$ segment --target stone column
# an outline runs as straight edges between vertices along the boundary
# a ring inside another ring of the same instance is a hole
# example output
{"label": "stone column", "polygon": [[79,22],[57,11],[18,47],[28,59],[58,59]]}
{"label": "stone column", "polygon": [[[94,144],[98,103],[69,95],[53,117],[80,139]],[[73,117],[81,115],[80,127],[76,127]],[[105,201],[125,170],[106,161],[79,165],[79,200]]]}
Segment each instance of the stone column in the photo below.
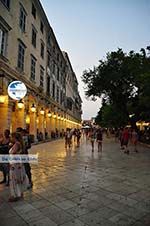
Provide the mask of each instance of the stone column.
{"label": "stone column", "polygon": [[12,114],[12,132],[16,131],[16,130],[18,127],[25,128],[25,123],[26,125],[25,120],[25,108],[23,104],[23,106],[20,110],[20,107],[19,109],[17,103],[16,101],[14,108],[14,110]]}
{"label": "stone column", "polygon": [[38,125],[39,132],[42,132],[43,136],[44,139],[45,137],[44,124],[44,115],[43,115],[39,113],[39,127]]}
{"label": "stone column", "polygon": [[46,130],[48,133],[48,137],[51,138],[51,129],[52,129],[51,125],[52,121],[51,123],[52,117],[50,117],[46,116]]}
{"label": "stone column", "polygon": [[32,135],[34,135],[35,142],[37,138],[37,123],[36,119],[37,121],[36,112],[30,112],[30,122],[29,133]]}

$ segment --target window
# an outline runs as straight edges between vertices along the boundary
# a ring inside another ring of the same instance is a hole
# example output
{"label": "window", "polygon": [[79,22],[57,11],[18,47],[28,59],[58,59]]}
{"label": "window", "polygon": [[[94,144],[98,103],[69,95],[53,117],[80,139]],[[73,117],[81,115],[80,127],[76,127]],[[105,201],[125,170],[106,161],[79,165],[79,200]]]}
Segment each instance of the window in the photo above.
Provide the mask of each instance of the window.
{"label": "window", "polygon": [[47,65],[50,69],[50,53],[48,51],[47,56]]}
{"label": "window", "polygon": [[45,43],[41,42],[41,56],[44,60],[44,44]]}
{"label": "window", "polygon": [[23,6],[20,4],[20,12],[19,25],[22,32],[25,32],[26,19],[26,15],[27,15],[25,10]]}
{"label": "window", "polygon": [[32,43],[35,48],[36,48],[36,40],[37,32],[34,26],[32,28]]}
{"label": "window", "polygon": [[24,69],[24,63],[25,49],[26,48],[22,41],[19,41],[18,48],[18,61],[17,66],[22,72]]}
{"label": "window", "polygon": [[50,77],[48,75],[47,80],[47,94],[50,94]]}
{"label": "window", "polygon": [[52,92],[52,96],[55,100],[55,83],[53,81]]}
{"label": "window", "polygon": [[60,67],[62,67],[62,62],[61,60]]}
{"label": "window", "polygon": [[59,104],[59,87],[57,85],[57,101]]}
{"label": "window", "polygon": [[59,61],[59,54],[57,54],[57,61]]}
{"label": "window", "polygon": [[36,9],[33,3],[32,4],[32,14],[35,19],[36,19]]}
{"label": "window", "polygon": [[6,56],[6,51],[7,41],[7,37],[8,33],[7,32],[4,28],[0,26],[0,53],[2,56]]}
{"label": "window", "polygon": [[1,1],[9,10],[10,6],[10,0],[1,0]]}
{"label": "window", "polygon": [[63,92],[61,90],[60,95],[60,104],[64,103],[63,102]]}
{"label": "window", "polygon": [[44,27],[42,21],[40,23],[40,29],[43,34],[44,31]]}
{"label": "window", "polygon": [[36,59],[32,54],[31,57],[31,76],[30,74],[31,80],[35,80],[36,66]]}
{"label": "window", "polygon": [[40,67],[40,86],[43,87],[44,87],[44,69],[41,65]]}
{"label": "window", "polygon": [[59,68],[57,68],[57,79],[59,82]]}
{"label": "window", "polygon": [[52,73],[55,74],[55,62],[53,61],[52,69]]}
{"label": "window", "polygon": [[48,47],[50,47],[51,43],[51,39],[49,34],[47,41]]}

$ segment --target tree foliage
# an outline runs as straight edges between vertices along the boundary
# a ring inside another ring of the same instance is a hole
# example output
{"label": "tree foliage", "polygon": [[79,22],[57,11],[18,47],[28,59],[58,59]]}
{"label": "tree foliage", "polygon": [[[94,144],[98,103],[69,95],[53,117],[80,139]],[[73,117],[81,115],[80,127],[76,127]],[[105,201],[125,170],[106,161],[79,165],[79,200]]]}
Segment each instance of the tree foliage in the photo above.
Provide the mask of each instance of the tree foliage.
{"label": "tree foliage", "polygon": [[150,120],[150,94],[149,90],[150,84],[150,58],[149,54],[150,50],[150,46],[145,49],[141,49],[139,53],[132,51],[128,53],[124,53],[122,49],[118,49],[118,50],[107,54],[105,60],[100,60],[98,67],[94,67],[92,71],[92,69],[84,71],[82,79],[86,86],[86,90],[85,92],[87,97],[99,97],[108,102],[102,106],[102,108],[99,113],[102,120],[100,121],[115,125],[118,121],[118,126],[121,122],[123,124],[128,122],[130,118],[129,117],[130,114],[134,114],[134,121],[139,120]]}

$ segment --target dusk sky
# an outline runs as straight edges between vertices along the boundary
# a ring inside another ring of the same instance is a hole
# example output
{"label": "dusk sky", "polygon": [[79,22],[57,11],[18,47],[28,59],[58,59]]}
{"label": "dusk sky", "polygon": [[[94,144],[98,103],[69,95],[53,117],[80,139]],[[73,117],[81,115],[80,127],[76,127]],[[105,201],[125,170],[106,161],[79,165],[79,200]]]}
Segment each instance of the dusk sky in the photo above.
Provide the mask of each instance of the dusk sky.
{"label": "dusk sky", "polygon": [[81,97],[83,101],[83,112],[82,119],[89,119],[97,114],[100,107],[100,99],[95,102],[86,100],[83,87],[84,85],[81,81],[81,75],[85,69],[91,68],[95,65],[98,65],[98,61],[103,58],[104,58],[107,52],[117,50],[118,46],[127,52],[131,50],[139,51],[143,47],[150,45],[150,0],[40,0],[43,6],[47,16],[56,36],[58,42],[61,49],[68,52],[73,68],[79,82],[79,89]]}

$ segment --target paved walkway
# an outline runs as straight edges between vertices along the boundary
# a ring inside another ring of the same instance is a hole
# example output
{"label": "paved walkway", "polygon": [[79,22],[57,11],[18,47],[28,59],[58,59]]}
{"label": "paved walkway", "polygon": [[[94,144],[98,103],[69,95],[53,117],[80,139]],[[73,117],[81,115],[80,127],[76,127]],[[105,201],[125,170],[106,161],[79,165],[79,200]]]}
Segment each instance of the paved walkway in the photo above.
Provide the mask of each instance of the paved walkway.
{"label": "paved walkway", "polygon": [[73,147],[71,151],[66,151],[62,140],[52,142],[38,145],[32,147],[31,153],[39,153],[39,165],[32,165],[32,169],[34,185],[33,190],[25,193],[24,201],[20,201],[16,203],[8,203],[9,189],[1,185],[0,188],[0,226],[27,226],[81,226],[126,226],[130,225],[137,226],[150,226],[150,149],[143,147],[139,147],[139,154],[132,151],[130,155],[126,155],[120,151],[119,144],[110,139],[105,139],[102,156],[95,151],[92,155],[90,145],[84,141],[79,148]]}

